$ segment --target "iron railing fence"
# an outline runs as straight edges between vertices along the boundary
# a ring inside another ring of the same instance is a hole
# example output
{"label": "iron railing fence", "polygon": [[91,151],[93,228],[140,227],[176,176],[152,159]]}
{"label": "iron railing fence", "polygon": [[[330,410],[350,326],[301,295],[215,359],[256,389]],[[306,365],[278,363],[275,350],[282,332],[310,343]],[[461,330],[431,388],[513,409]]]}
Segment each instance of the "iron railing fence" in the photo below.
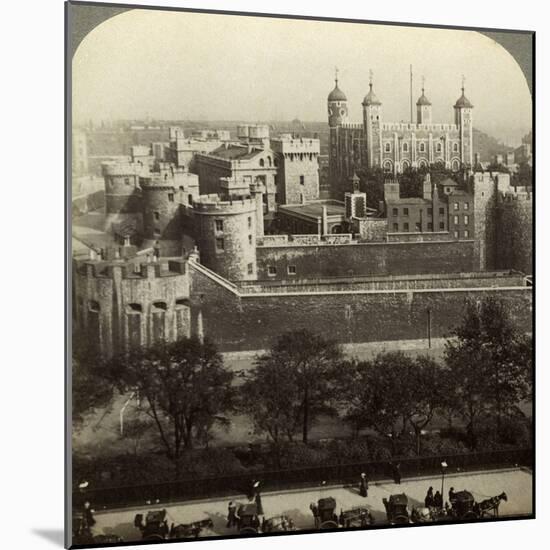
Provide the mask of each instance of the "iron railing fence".
{"label": "iron railing fence", "polygon": [[[88,488],[83,492],[75,491],[73,501],[77,507],[85,500],[89,500],[96,510],[143,505],[147,503],[163,503],[244,494],[254,478],[261,481],[263,491],[289,490],[312,485],[358,483],[361,472],[367,472],[370,481],[374,481],[391,477],[391,464],[387,461],[364,461],[366,462],[345,463],[289,469],[261,471],[230,475],[183,479],[167,482],[125,486]],[[408,458],[393,458],[393,464],[399,463],[401,474],[404,478],[425,475],[441,474],[441,463],[444,459],[448,465],[446,474],[477,469],[519,466],[532,468],[533,456],[532,449],[512,449],[471,453]]]}

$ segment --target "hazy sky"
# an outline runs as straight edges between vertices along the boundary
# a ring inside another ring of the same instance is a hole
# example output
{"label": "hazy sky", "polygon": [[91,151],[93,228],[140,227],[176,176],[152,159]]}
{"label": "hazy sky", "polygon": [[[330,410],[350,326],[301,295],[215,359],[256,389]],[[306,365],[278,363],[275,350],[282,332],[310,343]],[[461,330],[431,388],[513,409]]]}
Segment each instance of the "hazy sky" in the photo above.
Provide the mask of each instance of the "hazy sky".
{"label": "hazy sky", "polygon": [[383,104],[385,121],[409,120],[409,64],[413,65],[414,81],[413,100],[420,96],[421,76],[425,76],[426,95],[433,103],[433,122],[452,122],[452,106],[460,94],[461,76],[466,76],[466,95],[474,105],[474,126],[501,138],[519,138],[531,128],[531,98],[527,84],[517,63],[499,44],[478,32],[358,24],[140,10],[132,10],[109,19],[94,29],[79,46],[73,60],[73,117],[77,121],[141,117],[240,120],[289,120],[295,117],[309,121],[326,121],[326,97],[334,85],[334,66],[339,67],[339,86],[347,95],[351,121],[361,121],[361,101],[368,90],[369,70],[373,70],[375,91]]}

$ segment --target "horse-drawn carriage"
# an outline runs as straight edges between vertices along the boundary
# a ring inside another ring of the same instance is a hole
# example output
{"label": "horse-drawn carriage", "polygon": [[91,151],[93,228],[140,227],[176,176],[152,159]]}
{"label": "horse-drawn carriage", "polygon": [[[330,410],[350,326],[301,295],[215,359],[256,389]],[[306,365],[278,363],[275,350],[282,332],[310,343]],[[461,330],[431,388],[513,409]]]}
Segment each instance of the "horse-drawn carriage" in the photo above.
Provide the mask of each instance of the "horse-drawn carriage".
{"label": "horse-drawn carriage", "polygon": [[314,516],[315,523],[315,527],[319,529],[329,529],[338,528],[338,518],[335,512],[336,508],[336,502],[334,498],[330,497],[318,499],[317,504],[313,503],[311,504],[310,508]]}
{"label": "horse-drawn carriage", "polygon": [[390,495],[389,499],[383,498],[383,501],[388,521],[393,525],[398,524],[404,524],[411,523],[408,506],[408,499],[406,494],[400,494]]}
{"label": "horse-drawn carriage", "polygon": [[455,519],[465,520],[476,519],[479,517],[479,513],[477,509],[474,497],[469,491],[463,490],[453,494],[451,501],[450,516]]}
{"label": "horse-drawn carriage", "polygon": [[281,515],[266,519],[264,521],[262,524],[262,532],[267,533],[278,532],[282,532],[297,531],[296,527],[292,519],[285,515]]}
{"label": "horse-drawn carriage", "polygon": [[249,503],[245,504],[241,504],[238,509],[237,513],[239,534],[254,534],[258,533],[260,526],[260,521],[258,515],[258,508],[256,503]]}
{"label": "horse-drawn carriage", "polygon": [[151,541],[156,540],[163,540],[168,538],[169,532],[168,523],[166,517],[166,509],[150,511],[146,514],[144,521],[144,516],[140,513],[135,515],[134,522],[134,526],[140,530],[142,534],[142,539]]}
{"label": "horse-drawn carriage", "polygon": [[373,524],[374,520],[368,508],[360,506],[358,507],[354,507],[348,510],[342,510],[339,517],[339,524],[343,527],[347,528],[356,527],[365,527]]}

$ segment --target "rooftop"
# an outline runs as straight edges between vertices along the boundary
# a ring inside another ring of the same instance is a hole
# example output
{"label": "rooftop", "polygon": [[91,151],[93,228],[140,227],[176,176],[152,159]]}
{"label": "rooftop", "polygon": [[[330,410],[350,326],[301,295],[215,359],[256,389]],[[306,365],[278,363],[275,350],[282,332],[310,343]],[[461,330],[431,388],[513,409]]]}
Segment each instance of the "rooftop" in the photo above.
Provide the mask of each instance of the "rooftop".
{"label": "rooftop", "polygon": [[297,214],[315,219],[322,217],[323,207],[325,205],[328,216],[345,216],[345,208],[344,204],[337,201],[328,201],[315,202],[297,205],[287,205],[279,207],[279,211]]}
{"label": "rooftop", "polygon": [[244,160],[253,158],[257,155],[263,151],[259,149],[251,148],[247,146],[235,145],[231,145],[227,147],[223,146],[216,149],[211,152],[210,155],[220,158],[223,158],[229,160]]}

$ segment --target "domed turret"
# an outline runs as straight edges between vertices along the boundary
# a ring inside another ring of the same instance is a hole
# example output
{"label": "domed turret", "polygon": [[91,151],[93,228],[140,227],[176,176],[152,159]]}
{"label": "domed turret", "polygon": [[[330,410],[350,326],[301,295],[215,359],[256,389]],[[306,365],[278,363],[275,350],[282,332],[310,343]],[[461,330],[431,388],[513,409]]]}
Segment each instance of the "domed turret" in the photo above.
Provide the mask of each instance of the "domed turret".
{"label": "domed turret", "polygon": [[464,94],[464,88],[462,88],[462,94],[457,100],[455,104],[455,108],[473,108],[473,105]]}
{"label": "domed turret", "polygon": [[347,101],[347,98],[345,94],[338,86],[338,81],[336,78],[335,83],[336,81],[335,87],[330,93],[328,97],[328,101]]}
{"label": "domed turret", "polygon": [[338,78],[337,74],[338,72],[336,69],[335,82],[335,86],[328,96],[327,103],[328,101],[329,127],[334,128],[347,121],[348,112],[347,103],[347,98],[343,91],[338,86]]}
{"label": "domed turret", "polygon": [[424,86],[424,77],[422,80],[422,94],[418,99],[416,104],[417,108],[417,124],[431,124],[432,120],[432,104],[426,96]]}
{"label": "domed turret", "polygon": [[365,106],[376,105],[380,105],[382,104],[380,100],[379,100],[374,92],[372,82],[370,82],[369,85],[369,91],[366,96],[365,96],[362,104]]}

